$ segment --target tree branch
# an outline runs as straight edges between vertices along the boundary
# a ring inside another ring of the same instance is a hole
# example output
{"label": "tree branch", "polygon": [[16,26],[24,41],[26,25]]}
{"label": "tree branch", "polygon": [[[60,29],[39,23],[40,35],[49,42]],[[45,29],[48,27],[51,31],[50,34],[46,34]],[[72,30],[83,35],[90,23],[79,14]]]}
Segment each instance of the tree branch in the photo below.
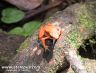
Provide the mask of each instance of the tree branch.
{"label": "tree branch", "polygon": [[[50,22],[54,25],[56,25],[56,24],[61,27],[63,32],[62,32],[61,36],[56,43],[53,51],[49,53],[45,54],[42,52],[44,51],[39,42],[38,41],[38,36],[37,38],[38,32],[37,30],[32,37],[28,37],[24,43],[21,46],[19,50],[20,50],[16,56],[14,57],[12,61],[9,65],[10,66],[12,66],[11,70],[14,66],[18,66],[18,67],[14,69],[17,71],[10,72],[7,68],[5,73],[51,73],[55,73],[61,68],[63,68],[62,72],[64,69],[64,68],[68,67],[68,63],[69,62],[72,69],[73,69],[75,73],[87,73],[87,72],[80,58],[77,54],[77,50],[83,42],[84,40],[89,38],[92,34],[94,34],[96,26],[96,17],[94,13],[94,9],[95,9],[93,4],[76,4],[74,5],[69,7],[63,11],[58,12],[51,17],[42,24],[49,22]],[[67,63],[66,60],[67,59],[68,62]],[[22,66],[24,67],[19,67]]]}

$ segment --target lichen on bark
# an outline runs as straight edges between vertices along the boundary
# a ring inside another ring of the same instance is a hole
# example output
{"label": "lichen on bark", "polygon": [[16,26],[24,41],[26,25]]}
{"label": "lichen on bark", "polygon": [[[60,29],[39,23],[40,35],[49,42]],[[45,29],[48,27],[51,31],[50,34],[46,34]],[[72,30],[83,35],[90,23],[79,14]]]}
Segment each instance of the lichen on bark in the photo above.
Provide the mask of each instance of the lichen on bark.
{"label": "lichen on bark", "polygon": [[[81,27],[80,29],[83,31],[83,30],[88,31],[93,34],[92,31],[93,33],[95,26],[96,28],[96,18],[94,16],[96,15],[91,13],[93,13],[93,11],[91,11],[94,7],[95,6],[91,4],[87,5],[89,4],[81,4],[83,5],[79,7],[79,10],[78,8],[74,11],[76,11],[76,16],[77,20],[79,23]],[[81,31],[81,33],[82,33],[82,32]]]}
{"label": "lichen on bark", "polygon": [[[89,37],[93,35],[95,30],[94,30],[96,26],[96,18],[93,18],[94,14],[91,13],[93,12],[89,10],[93,8],[91,7],[95,7],[94,6],[85,4],[80,5],[82,6],[77,6],[76,10],[75,8],[74,10],[77,24],[76,27],[75,31],[73,28],[72,32],[71,30],[68,36],[68,40],[71,46],[75,47],[73,48],[77,48],[82,44],[82,40],[85,39],[91,38]],[[90,32],[87,32],[88,30]],[[86,32],[84,32],[85,30]]]}

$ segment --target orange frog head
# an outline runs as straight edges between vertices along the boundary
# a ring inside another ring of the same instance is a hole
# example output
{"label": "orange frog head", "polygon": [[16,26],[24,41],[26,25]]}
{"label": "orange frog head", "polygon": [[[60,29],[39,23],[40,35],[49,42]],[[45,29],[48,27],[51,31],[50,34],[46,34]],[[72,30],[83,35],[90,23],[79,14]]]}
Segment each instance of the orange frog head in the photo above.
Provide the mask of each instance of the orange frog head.
{"label": "orange frog head", "polygon": [[60,36],[61,32],[61,28],[58,26],[54,26],[50,23],[48,23],[42,26],[41,27],[39,31],[38,37],[41,43],[45,50],[53,49],[54,45],[56,41]]}

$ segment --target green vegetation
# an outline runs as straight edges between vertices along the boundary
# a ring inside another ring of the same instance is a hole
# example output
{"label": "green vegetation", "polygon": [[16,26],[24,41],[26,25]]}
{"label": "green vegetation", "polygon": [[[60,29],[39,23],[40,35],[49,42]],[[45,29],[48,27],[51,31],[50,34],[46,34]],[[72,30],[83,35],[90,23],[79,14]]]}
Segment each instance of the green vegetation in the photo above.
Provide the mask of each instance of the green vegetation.
{"label": "green vegetation", "polygon": [[22,28],[18,27],[17,27],[13,29],[8,33],[12,34],[21,35],[23,35],[24,32]]}
{"label": "green vegetation", "polygon": [[82,39],[79,34],[79,32],[75,31],[73,33],[72,31],[68,37],[69,38],[69,42],[71,45],[72,46],[75,48],[76,48],[81,45],[81,43],[80,39]]}
{"label": "green vegetation", "polygon": [[24,49],[28,48],[30,41],[29,43],[29,39],[26,39],[28,40],[24,40],[26,41],[22,43],[19,49],[15,50],[18,52],[19,52],[23,49]]}
{"label": "green vegetation", "polygon": [[7,8],[2,11],[2,16],[1,20],[5,23],[10,24],[11,23],[15,23],[19,21],[24,18],[25,15],[24,12],[19,10],[15,8]]}
{"label": "green vegetation", "polygon": [[[1,21],[5,23],[6,23],[6,25],[12,24],[10,26],[14,25],[11,23],[15,23],[23,19],[25,15],[26,14],[22,11],[16,8],[5,8],[7,9],[3,9],[2,14],[2,16]],[[12,34],[24,36],[26,37],[32,35],[37,29],[40,25],[42,23],[39,21],[31,21],[26,23],[22,26],[24,27],[19,27],[19,26],[14,28],[9,31],[10,34]]]}
{"label": "green vegetation", "polygon": [[85,27],[86,27],[87,30],[92,30],[94,25],[95,26],[96,26],[94,22],[95,22],[96,22],[96,21],[93,21],[92,16],[91,18],[92,14],[90,12],[89,8],[93,6],[88,6],[85,4],[81,6],[78,11],[77,16],[78,19],[80,23],[81,24]]}
{"label": "green vegetation", "polygon": [[[84,5],[80,6],[80,8],[77,8],[75,11],[76,17],[79,25],[80,22],[80,27],[83,27],[79,29],[81,29],[85,31],[89,31],[91,33],[94,28],[95,27],[96,27],[95,23],[94,22],[96,22],[96,21],[93,20],[92,18],[92,14],[91,14],[89,9],[90,7],[89,8],[86,4],[82,4]],[[80,40],[82,40],[82,37],[79,35],[84,34],[79,32],[81,31],[78,30],[76,31],[70,32],[70,33],[68,37],[69,40],[68,40],[71,45],[75,48],[81,45],[82,44]],[[84,30],[83,28],[84,26]]]}
{"label": "green vegetation", "polygon": [[13,29],[8,33],[12,34],[21,35],[26,37],[31,35],[37,30],[41,23],[40,21],[33,21],[29,22],[25,24],[24,25],[21,29],[21,27],[17,27]]}

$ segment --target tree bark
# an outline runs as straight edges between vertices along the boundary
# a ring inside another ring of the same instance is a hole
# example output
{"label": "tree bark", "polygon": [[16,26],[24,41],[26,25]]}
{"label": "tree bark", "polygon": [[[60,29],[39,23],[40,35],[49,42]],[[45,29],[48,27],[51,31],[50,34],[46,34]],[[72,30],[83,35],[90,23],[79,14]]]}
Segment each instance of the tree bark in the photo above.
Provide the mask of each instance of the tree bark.
{"label": "tree bark", "polygon": [[8,2],[13,5],[23,10],[31,10],[36,8],[40,6],[43,2],[43,0],[6,0],[4,1]]}
{"label": "tree bark", "polygon": [[[45,54],[44,55],[44,50],[41,46],[39,41],[38,40],[38,30],[35,32],[33,36],[27,38],[25,42],[23,43],[19,49],[19,51],[17,55],[13,58],[9,65],[10,68],[9,69],[7,68],[5,72],[6,73],[60,73],[60,68],[63,72],[69,65],[69,62],[71,67],[75,73],[87,73],[87,71],[84,66],[83,62],[81,61],[80,57],[77,53],[77,50],[84,41],[84,40],[89,38],[94,34],[96,34],[96,29],[95,31],[96,25],[96,11],[95,9],[96,3],[91,3],[85,4],[79,3],[81,4],[76,4],[69,7],[62,11],[60,11],[55,14],[44,22],[43,24],[50,22],[54,25],[57,25],[61,27],[62,29],[62,33],[60,37],[57,41],[52,52]],[[12,70],[14,71],[9,71]],[[89,73],[91,73],[90,71]]]}
{"label": "tree bark", "polygon": [[6,65],[8,65],[11,59],[15,56],[17,51],[16,51],[19,47],[22,42],[24,42],[25,38],[26,37],[14,35],[11,35],[5,32],[0,30],[0,73],[5,73],[2,71],[5,71],[1,69],[1,66]]}

